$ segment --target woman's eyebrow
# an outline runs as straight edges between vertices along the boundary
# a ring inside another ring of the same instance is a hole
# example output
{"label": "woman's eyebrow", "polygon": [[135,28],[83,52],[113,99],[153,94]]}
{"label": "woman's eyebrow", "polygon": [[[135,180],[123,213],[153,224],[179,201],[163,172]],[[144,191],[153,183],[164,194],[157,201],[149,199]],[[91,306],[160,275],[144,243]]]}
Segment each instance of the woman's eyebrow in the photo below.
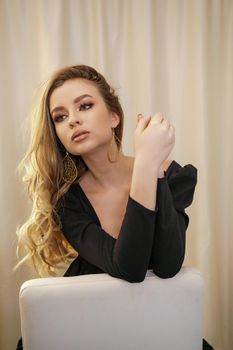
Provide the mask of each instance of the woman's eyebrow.
{"label": "woman's eyebrow", "polygon": [[78,97],[74,99],[73,103],[77,103],[81,100],[86,97],[94,97],[88,94],[84,94],[82,95],[81,95]]}
{"label": "woman's eyebrow", "polygon": [[[89,97],[94,97],[88,94],[84,94],[82,95],[81,95],[75,98],[73,101],[74,104],[77,103],[84,98]],[[65,108],[62,106],[58,106],[54,108],[50,113],[52,114],[57,111],[59,111]]]}

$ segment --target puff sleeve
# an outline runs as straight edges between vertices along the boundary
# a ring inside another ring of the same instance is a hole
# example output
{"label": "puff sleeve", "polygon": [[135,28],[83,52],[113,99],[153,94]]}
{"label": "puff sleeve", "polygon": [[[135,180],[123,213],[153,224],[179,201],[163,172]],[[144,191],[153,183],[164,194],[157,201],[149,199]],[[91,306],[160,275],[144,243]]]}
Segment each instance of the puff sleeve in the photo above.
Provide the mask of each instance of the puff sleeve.
{"label": "puff sleeve", "polygon": [[186,230],[188,226],[189,220],[185,210],[192,202],[195,188],[197,181],[197,169],[191,165],[187,165],[182,168],[177,162],[173,161],[164,178],[158,180],[157,195],[157,214],[155,228],[154,238],[149,268],[158,276],[162,278],[167,278],[172,277],[181,269],[185,254],[185,242]]}

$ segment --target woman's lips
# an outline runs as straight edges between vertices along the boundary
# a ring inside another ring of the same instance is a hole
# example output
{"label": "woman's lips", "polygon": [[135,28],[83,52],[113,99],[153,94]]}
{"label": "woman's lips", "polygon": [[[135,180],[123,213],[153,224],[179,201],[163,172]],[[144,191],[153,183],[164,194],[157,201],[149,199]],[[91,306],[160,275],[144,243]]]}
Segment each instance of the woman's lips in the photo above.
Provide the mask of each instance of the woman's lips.
{"label": "woman's lips", "polygon": [[90,132],[85,132],[81,134],[76,136],[76,137],[73,138],[74,143],[75,142],[78,142],[83,140],[88,137],[89,133]]}

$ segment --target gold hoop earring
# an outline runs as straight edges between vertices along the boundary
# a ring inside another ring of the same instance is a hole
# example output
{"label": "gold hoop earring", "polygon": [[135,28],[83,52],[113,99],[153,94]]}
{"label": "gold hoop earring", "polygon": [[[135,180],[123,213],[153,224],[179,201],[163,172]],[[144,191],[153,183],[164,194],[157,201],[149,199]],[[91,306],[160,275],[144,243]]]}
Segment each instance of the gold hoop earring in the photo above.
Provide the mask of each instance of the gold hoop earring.
{"label": "gold hoop earring", "polygon": [[75,163],[71,157],[70,157],[68,152],[66,152],[66,156],[64,157],[62,163],[63,161],[63,176],[62,178],[64,182],[72,184],[70,183],[73,183],[75,181],[78,175],[78,171],[76,166]]}
{"label": "gold hoop earring", "polygon": [[[115,129],[113,127],[112,132],[112,138],[110,144],[110,146],[108,150],[107,156],[109,161],[113,163],[116,162],[120,152],[119,151],[117,144],[120,144],[120,151],[121,149],[121,142],[118,137],[117,137],[115,133]],[[111,155],[112,153],[112,157]]]}

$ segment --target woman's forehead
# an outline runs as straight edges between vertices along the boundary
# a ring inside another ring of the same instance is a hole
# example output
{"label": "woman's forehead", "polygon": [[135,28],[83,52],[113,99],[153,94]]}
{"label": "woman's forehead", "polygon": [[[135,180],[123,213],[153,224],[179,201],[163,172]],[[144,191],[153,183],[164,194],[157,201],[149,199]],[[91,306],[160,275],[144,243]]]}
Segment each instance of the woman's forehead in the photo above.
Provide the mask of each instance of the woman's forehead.
{"label": "woman's forehead", "polygon": [[71,79],[66,81],[60,86],[55,89],[52,93],[50,97],[49,106],[50,111],[51,111],[59,105],[64,104],[71,103],[80,96],[84,95],[88,95],[95,98],[101,97],[99,91],[94,83],[90,81],[83,79],[77,78],[79,79]]}

